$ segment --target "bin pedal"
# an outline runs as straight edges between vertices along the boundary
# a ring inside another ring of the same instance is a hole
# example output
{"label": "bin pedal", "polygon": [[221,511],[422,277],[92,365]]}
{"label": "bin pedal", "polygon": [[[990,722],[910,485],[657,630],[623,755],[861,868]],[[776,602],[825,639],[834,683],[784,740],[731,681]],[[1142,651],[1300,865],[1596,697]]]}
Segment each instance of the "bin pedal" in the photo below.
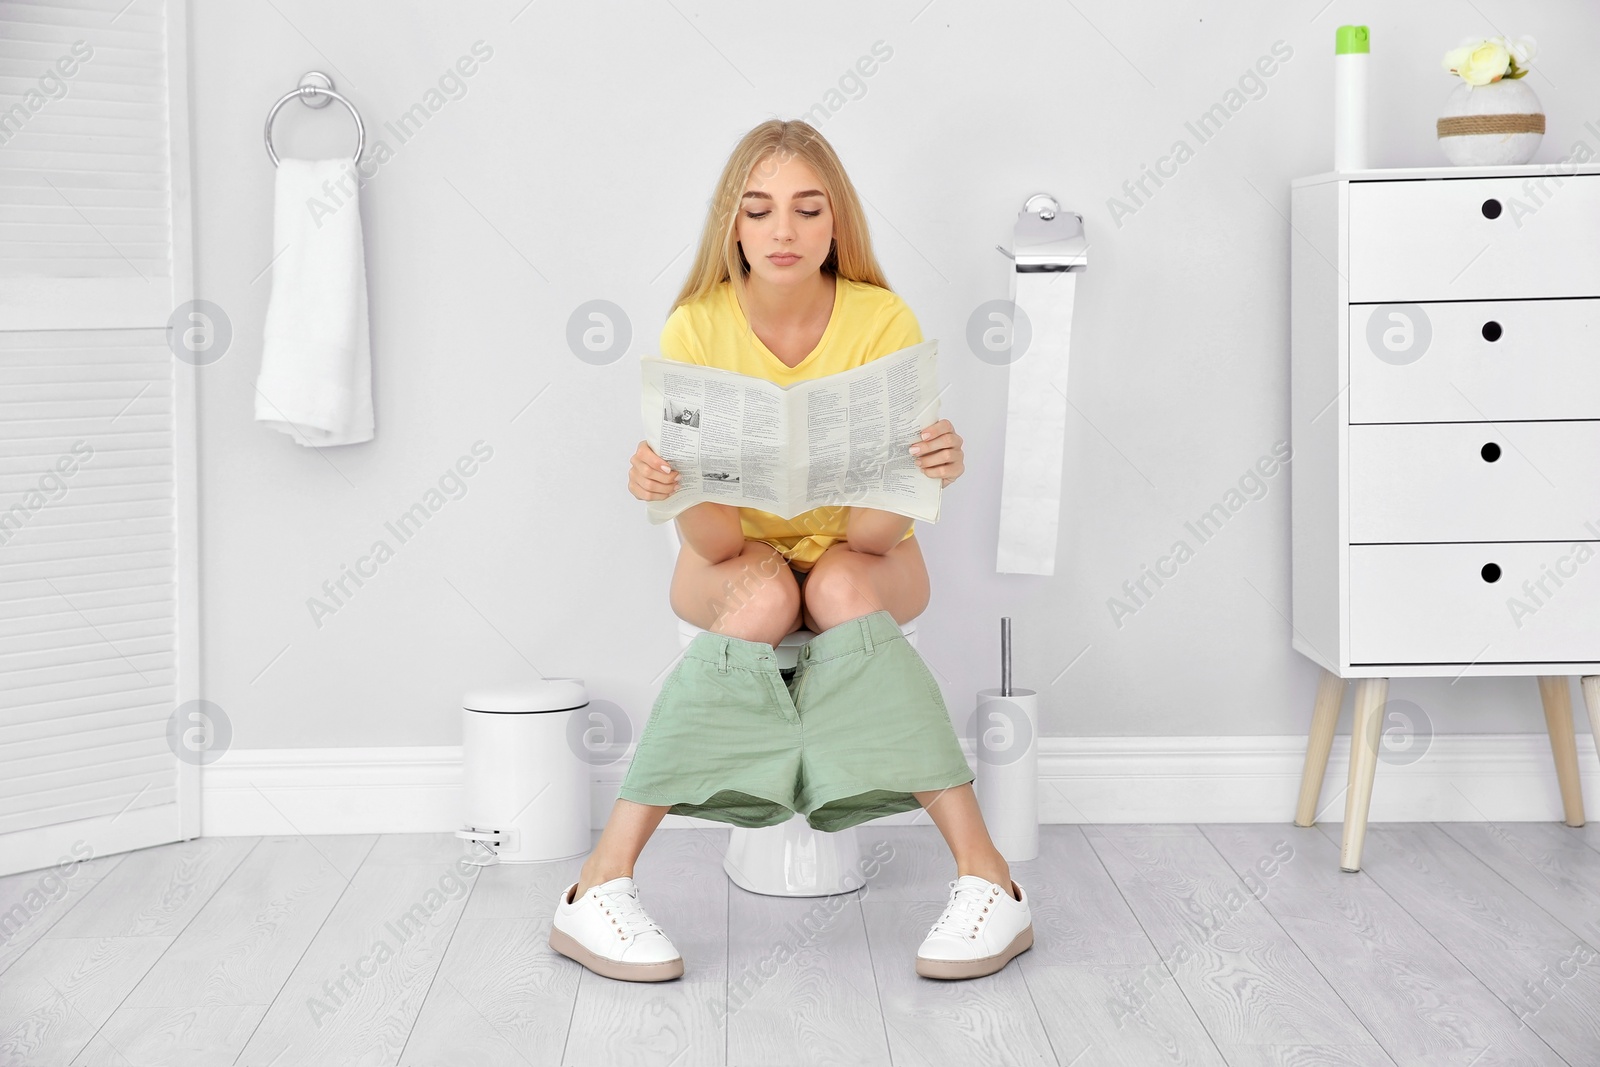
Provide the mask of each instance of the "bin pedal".
{"label": "bin pedal", "polygon": [[476,844],[488,854],[476,853],[464,857],[467,862],[478,865],[491,865],[499,862],[499,850],[503,848],[515,850],[517,846],[517,830],[487,830],[474,827],[466,827],[455,831],[455,836],[467,842]]}

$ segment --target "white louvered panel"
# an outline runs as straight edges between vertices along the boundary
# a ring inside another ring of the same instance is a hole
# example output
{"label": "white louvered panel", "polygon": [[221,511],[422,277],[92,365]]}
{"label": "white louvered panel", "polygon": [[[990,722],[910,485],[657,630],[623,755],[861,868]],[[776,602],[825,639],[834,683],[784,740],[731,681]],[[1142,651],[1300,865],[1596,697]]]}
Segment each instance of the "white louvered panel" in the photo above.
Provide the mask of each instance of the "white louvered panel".
{"label": "white louvered panel", "polygon": [[[102,736],[92,745],[85,745],[77,738],[47,739],[19,746],[18,758],[7,765],[0,765],[0,806],[17,797],[38,796],[54,790],[79,788],[83,769],[92,767],[98,769],[97,780],[108,781],[107,769],[114,768],[133,774],[160,768],[163,762],[170,763],[172,756],[164,735],[157,735],[147,726],[124,727],[116,736]],[[9,814],[0,807],[0,814]]]}
{"label": "white louvered panel", "polygon": [[146,711],[148,706],[121,700],[114,709],[88,709],[81,702],[70,714],[53,709],[49,715],[42,714],[32,722],[19,722],[7,728],[10,743],[22,746],[35,741],[48,740],[60,743],[77,743],[80,738],[96,739],[120,735],[123,728],[146,729],[149,717]]}
{"label": "white louvered panel", "polygon": [[[23,536],[14,537],[7,547],[16,550],[6,555],[14,558],[0,565],[0,571],[13,581],[51,581],[55,577],[67,574],[82,574],[85,566],[92,572],[129,567],[167,566],[172,562],[171,536],[167,534],[75,542],[68,538],[35,545],[18,545]],[[26,531],[36,540],[46,536],[46,531]]]}
{"label": "white louvered panel", "polygon": [[10,418],[23,423],[57,419],[60,428],[70,433],[79,425],[110,426],[125,419],[148,418],[170,420],[173,405],[170,390],[145,389],[136,396],[124,387],[126,383],[113,381],[104,383],[73,382],[73,395],[67,399],[25,399],[30,395],[37,398],[39,387],[10,386],[4,402]]}
{"label": "white louvered panel", "polygon": [[153,515],[141,518],[137,513],[140,509],[159,504],[159,501],[132,501],[124,505],[128,513],[122,518],[107,516],[94,520],[46,523],[39,519],[34,520],[41,527],[54,527],[61,542],[89,541],[116,537],[120,533],[130,537],[166,535],[171,522],[170,516]]}
{"label": "white louvered panel", "polygon": [[[172,467],[172,448],[96,448],[96,457],[101,469],[109,467],[144,467],[170,475]],[[13,441],[4,446],[4,452],[0,454],[0,483],[6,482],[7,478],[14,475],[26,476],[26,466],[33,461],[32,457],[41,455],[53,457],[61,454],[62,448],[59,444]],[[71,441],[65,441],[66,447],[70,449]]]}
{"label": "white louvered panel", "polygon": [[[55,662],[66,662],[72,650],[79,646],[111,642],[124,651],[132,649],[143,653],[157,650],[150,643],[159,638],[170,641],[174,632],[166,627],[167,620],[160,618],[147,618],[114,623],[101,620],[92,629],[84,625],[51,627],[34,625],[7,642],[14,651],[0,654],[0,669],[4,669],[9,656],[42,653]],[[32,620],[47,623],[53,620]]]}
{"label": "white louvered panel", "polygon": [[[80,610],[97,609],[100,629],[134,624],[164,617],[167,603],[176,595],[172,582],[136,583],[130,580],[139,576],[118,574],[71,582],[63,581],[57,583],[62,592],[72,597]],[[0,638],[20,639],[79,626],[81,622],[76,613],[62,604],[53,604],[42,599],[13,601],[0,597]],[[92,580],[106,587],[87,591],[79,587]]]}
{"label": "white louvered panel", "polygon": [[79,691],[70,696],[31,702],[6,720],[8,725],[0,728],[6,741],[33,736],[29,731],[41,723],[53,723],[48,729],[89,732],[98,728],[90,718],[79,722],[68,722],[81,716],[109,715],[114,717],[104,721],[120,723],[127,720],[146,721],[154,715],[156,709],[165,708],[164,714],[171,714],[170,685],[157,685],[142,689],[122,683],[87,680]]}
{"label": "white louvered panel", "polygon": [[[109,607],[96,604],[107,599],[104,595],[68,594],[77,609],[49,610],[42,601],[34,603],[32,615],[19,613],[17,618],[0,620],[0,640],[9,651],[0,655],[0,669],[9,662],[16,664],[7,657],[38,654],[52,649],[63,650],[82,644],[133,641],[167,633],[169,604],[176,589],[168,585],[165,599]],[[96,620],[92,627],[85,624],[85,616]]]}
{"label": "white louvered panel", "polygon": [[[54,331],[0,334],[0,834],[176,802],[177,768],[165,734],[176,696],[177,609],[173,463],[173,362],[163,334],[153,331]],[[71,474],[56,469],[62,456],[77,460]]]}
{"label": "white louvered panel", "polygon": [[[0,330],[163,326],[175,307],[173,286],[167,34],[163,3],[128,4],[126,0],[75,0],[70,4],[0,1],[0,130],[5,163],[0,169]],[[66,91],[51,97],[40,91],[39,80],[53,71]]]}
{"label": "white louvered panel", "polygon": [[[130,783],[141,788],[154,779],[156,789],[171,776],[172,754],[163,735],[119,743],[82,748],[0,768],[14,773],[0,774],[0,823],[25,812],[29,806],[56,806],[97,796],[108,798],[125,795]],[[94,774],[86,780],[86,771]]]}
{"label": "white louvered panel", "polygon": [[[116,803],[116,798],[99,795],[112,788],[121,788],[108,784],[92,791],[95,795],[86,796],[76,791],[53,797],[60,802],[44,808],[34,808],[14,821],[8,816],[0,816],[0,832],[8,832],[13,829],[26,829],[35,825],[48,825],[93,818],[105,814],[107,807]],[[112,807],[112,812],[125,812],[174,804],[176,800],[176,788],[175,784],[147,790],[136,795],[132,801]],[[42,824],[36,821],[41,818],[47,820]],[[171,763],[170,752],[166,760]]]}
{"label": "white louvered panel", "polygon": [[[116,641],[104,636],[99,646],[60,650],[52,657],[51,653],[29,652],[22,661],[29,665],[0,671],[0,701],[10,700],[21,705],[35,695],[48,695],[60,686],[77,685],[98,680],[113,679],[124,685],[130,672],[142,685],[156,686],[170,683],[172,676],[170,647],[154,652],[143,652],[132,646],[143,642]],[[0,751],[0,763],[5,754]]]}

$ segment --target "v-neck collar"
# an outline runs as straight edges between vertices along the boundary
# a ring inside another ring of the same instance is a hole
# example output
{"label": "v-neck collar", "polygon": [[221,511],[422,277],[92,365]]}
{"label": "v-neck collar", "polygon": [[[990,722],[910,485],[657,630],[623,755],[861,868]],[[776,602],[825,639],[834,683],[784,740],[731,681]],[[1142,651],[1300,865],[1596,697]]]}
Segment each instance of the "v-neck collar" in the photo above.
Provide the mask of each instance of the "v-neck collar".
{"label": "v-neck collar", "polygon": [[840,314],[847,282],[842,276],[835,275],[835,290],[833,306],[825,329],[814,348],[797,364],[792,367],[782,361],[762,342],[751,327],[732,288],[735,283],[730,280],[728,284],[727,299],[733,303],[735,315],[762,354],[785,373],[794,373],[804,368],[827,346],[841,318]]}

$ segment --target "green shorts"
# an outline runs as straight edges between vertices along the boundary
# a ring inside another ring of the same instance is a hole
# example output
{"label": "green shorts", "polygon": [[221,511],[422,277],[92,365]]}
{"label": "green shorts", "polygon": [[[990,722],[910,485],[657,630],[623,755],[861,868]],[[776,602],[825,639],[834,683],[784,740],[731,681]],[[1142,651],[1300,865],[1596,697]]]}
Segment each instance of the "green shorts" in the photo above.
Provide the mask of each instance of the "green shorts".
{"label": "green shorts", "polygon": [[697,633],[663,686],[639,739],[618,796],[647,805],[670,805],[670,812],[755,828],[777,824],[800,812],[816,831],[836,832],[872,819],[922,807],[912,793],[958,786],[974,780],[934,676],[885,609],[831,627],[800,648],[793,678],[784,683],[771,645],[708,632]]}

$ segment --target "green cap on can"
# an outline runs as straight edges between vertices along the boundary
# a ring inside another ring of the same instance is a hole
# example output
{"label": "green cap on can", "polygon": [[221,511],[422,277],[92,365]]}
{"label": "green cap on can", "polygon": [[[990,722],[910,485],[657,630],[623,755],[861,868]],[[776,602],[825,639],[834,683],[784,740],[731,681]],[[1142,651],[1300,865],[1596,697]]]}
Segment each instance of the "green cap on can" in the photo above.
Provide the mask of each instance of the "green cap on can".
{"label": "green cap on can", "polygon": [[1361,25],[1346,25],[1338,28],[1336,34],[1336,54],[1369,53],[1369,36],[1368,27]]}

